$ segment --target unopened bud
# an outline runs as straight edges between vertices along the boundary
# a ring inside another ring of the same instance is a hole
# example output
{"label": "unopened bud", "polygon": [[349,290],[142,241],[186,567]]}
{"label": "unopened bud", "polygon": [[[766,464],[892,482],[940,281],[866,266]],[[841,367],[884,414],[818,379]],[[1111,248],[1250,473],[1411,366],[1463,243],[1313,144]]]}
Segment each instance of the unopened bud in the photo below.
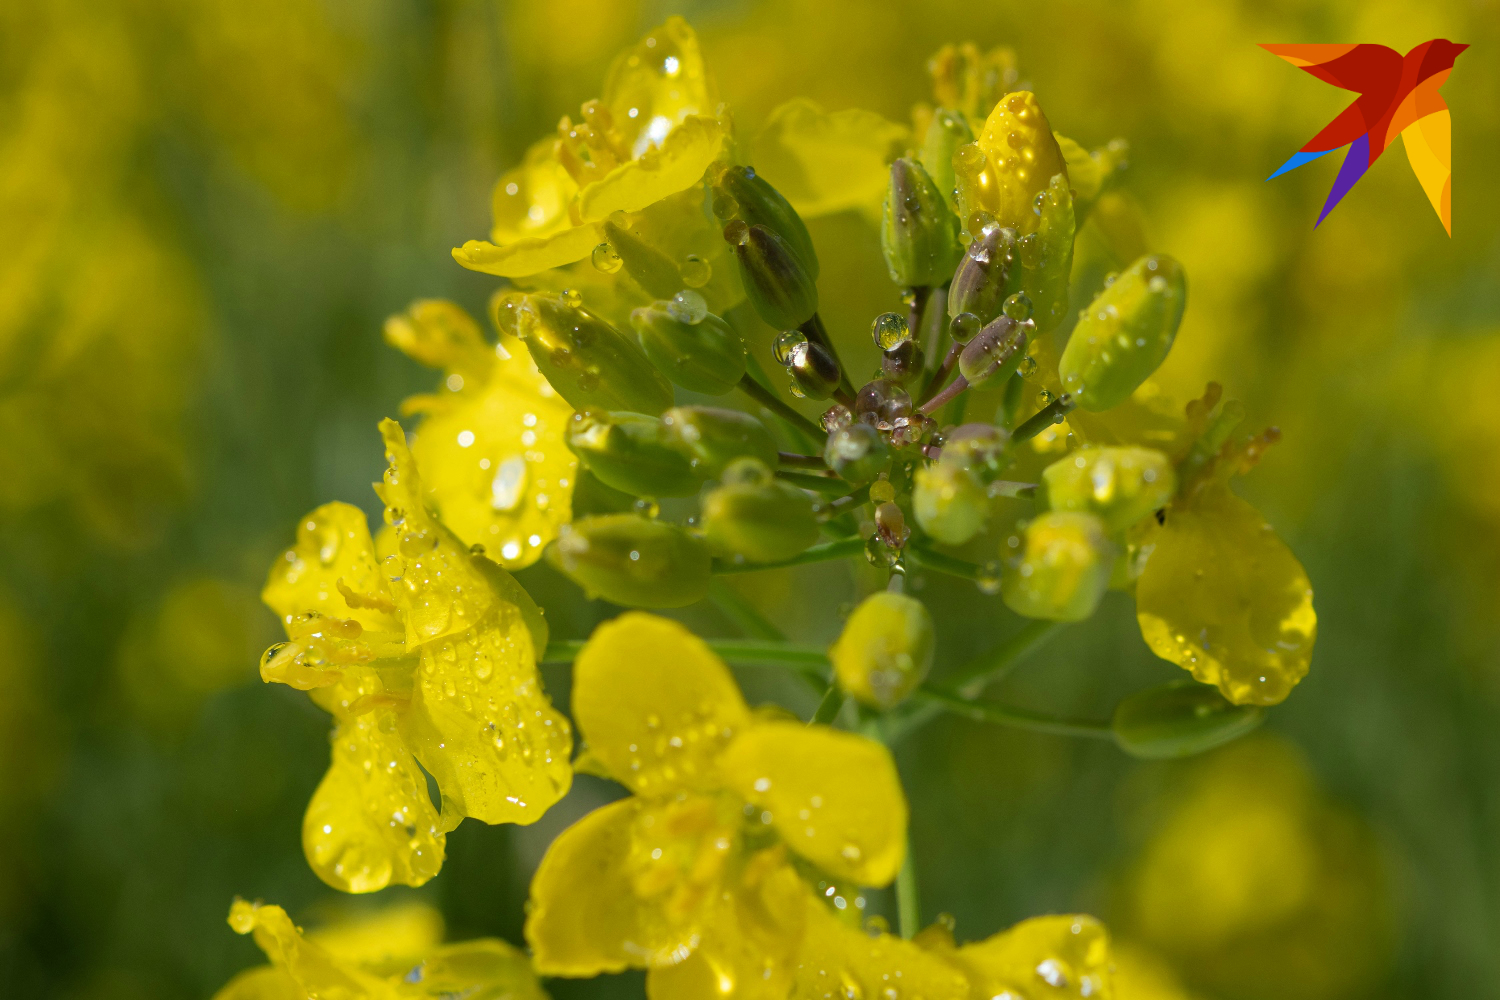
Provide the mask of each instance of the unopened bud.
{"label": "unopened bud", "polygon": [[703,499],[701,521],[705,541],[716,554],[758,562],[771,562],[789,558],[804,551],[818,540],[819,528],[812,499],[806,492],[775,479],[768,467],[755,459],[743,458],[735,461],[724,475],[724,483],[707,493]]}
{"label": "unopened bud", "polygon": [[1148,759],[1178,758],[1203,752],[1238,738],[1257,728],[1265,718],[1264,708],[1254,705],[1237,706],[1224,699],[1215,688],[1184,678],[1134,694],[1118,704],[1110,724],[1117,744],[1132,756]]}
{"label": "unopened bud", "polygon": [[762,224],[748,225],[741,219],[727,224],[723,234],[734,250],[747,297],[760,317],[775,330],[796,329],[818,311],[818,296],[813,277],[791,246],[773,230]]}
{"label": "unopened bud", "polygon": [[1172,345],[1185,308],[1186,288],[1182,268],[1173,258],[1163,255],[1152,255],[1139,259],[1096,296],[1074,328],[1058,365],[1062,386],[1083,410],[1105,411],[1125,401],[1164,361]]}
{"label": "unopened bud", "polygon": [[563,296],[539,293],[525,295],[514,310],[517,333],[525,342],[542,376],[575,410],[587,407],[655,414],[672,405],[671,385],[655,368],[636,344],[600,317]]}
{"label": "unopened bud", "polygon": [[1001,315],[1003,304],[1012,289],[1013,279],[1018,278],[1017,251],[1017,236],[1015,230],[992,223],[985,226],[969,244],[953,278],[948,297],[948,313],[951,318],[966,313],[974,315],[982,326]]}
{"label": "unopened bud", "polygon": [[673,313],[666,301],[659,300],[652,305],[632,310],[631,321],[645,354],[673,383],[693,391],[716,395],[726,394],[733,389],[745,372],[746,367],[744,346],[739,334],[718,316],[708,313],[695,323],[686,322]]}
{"label": "unopened bud", "polygon": [[924,138],[920,158],[922,164],[952,210],[957,211],[953,158],[955,151],[962,145],[973,142],[973,133],[963,113],[940,107],[934,113]]}
{"label": "unopened bud", "polygon": [[824,451],[824,459],[831,470],[850,483],[859,484],[872,480],[880,472],[884,470],[889,458],[889,445],[874,427],[862,422],[856,422],[830,433]]}
{"label": "unopened bud", "polygon": [[678,526],[632,514],[614,514],[579,519],[564,527],[557,540],[548,549],[545,556],[552,565],[582,587],[590,598],[601,598],[624,607],[665,608],[686,606],[706,596],[711,578],[711,558],[704,543]]}
{"label": "unopened bud", "polygon": [[1016,323],[1007,316],[1002,315],[992,321],[964,346],[958,361],[959,370],[972,388],[991,382],[999,383],[1014,373],[1024,355],[1028,331],[1035,331],[1031,322]]}
{"label": "unopened bud", "polygon": [[669,299],[684,286],[682,274],[672,259],[638,235],[610,219],[604,223],[604,230],[609,246],[622,262],[625,270],[649,295],[662,299]]}
{"label": "unopened bud", "polygon": [[1123,447],[1104,446],[1079,449],[1047,467],[1042,474],[1048,506],[1054,510],[1085,511],[1099,516],[1110,534],[1123,531],[1165,505],[1176,493],[1177,480],[1174,468],[1167,455],[1154,449],[1133,446]]}
{"label": "unopened bud", "polygon": [[1035,199],[1039,218],[1037,231],[1022,238],[1019,244],[1019,255],[1022,266],[1021,286],[1032,306],[1034,320],[1042,333],[1049,332],[1065,318],[1069,303],[1069,285],[1072,266],[1076,225],[1067,175],[1057,174]]}
{"label": "unopened bud", "polygon": [[902,342],[893,349],[883,352],[881,367],[883,378],[896,385],[907,385],[923,373],[925,357],[924,353],[914,340],[909,339]]}
{"label": "unopened bud", "polygon": [[789,352],[787,366],[796,385],[806,397],[818,400],[830,398],[841,382],[839,365],[833,355],[819,342],[805,340],[794,345]]}
{"label": "unopened bud", "polygon": [[983,529],[988,517],[990,505],[984,486],[974,472],[955,462],[940,461],[917,469],[914,478],[912,497],[913,511],[918,523],[927,534],[943,543],[957,545],[967,542]]}
{"label": "unopened bud", "polygon": [[994,105],[976,142],[955,150],[955,185],[963,218],[987,218],[1016,229],[1021,236],[1036,230],[1038,221],[1033,201],[1056,173],[1067,177],[1065,160],[1044,113],[1031,92],[1019,91],[1006,95]]}
{"label": "unopened bud", "polygon": [[1116,551],[1107,537],[1103,522],[1093,515],[1075,512],[1047,512],[1030,521],[1023,533],[1020,556],[1004,568],[1000,589],[1006,605],[1024,617],[1062,621],[1077,621],[1090,617],[1108,586]]}
{"label": "unopened bud", "polygon": [[572,415],[567,424],[566,444],[603,484],[637,497],[673,497],[694,495],[702,482],[694,473],[687,457],[671,446],[662,421],[656,417],[628,412],[607,412],[595,409],[583,409]]}
{"label": "unopened bud", "polygon": [[942,285],[951,278],[964,250],[958,238],[959,221],[921,164],[910,157],[900,157],[892,163],[884,207],[881,231],[881,245],[892,280],[904,287]]}
{"label": "unopened bud", "polygon": [[786,199],[751,167],[727,166],[718,172],[713,181],[714,210],[723,224],[736,217],[748,225],[763,225],[781,237],[799,258],[811,279],[816,281],[819,275],[819,264],[811,238],[800,216]]}
{"label": "unopened bud", "polygon": [[731,463],[740,458],[751,458],[774,470],[778,460],[778,447],[770,432],[755,416],[741,411],[701,406],[681,406],[667,410],[661,417],[667,443],[686,457],[695,474],[706,479],[719,478]]}
{"label": "unopened bud", "polygon": [[922,603],[904,594],[882,590],[871,594],[850,615],[841,634],[828,651],[839,686],[857,700],[876,709],[890,709],[906,699],[924,680],[931,668],[935,649],[935,630],[930,614]]}

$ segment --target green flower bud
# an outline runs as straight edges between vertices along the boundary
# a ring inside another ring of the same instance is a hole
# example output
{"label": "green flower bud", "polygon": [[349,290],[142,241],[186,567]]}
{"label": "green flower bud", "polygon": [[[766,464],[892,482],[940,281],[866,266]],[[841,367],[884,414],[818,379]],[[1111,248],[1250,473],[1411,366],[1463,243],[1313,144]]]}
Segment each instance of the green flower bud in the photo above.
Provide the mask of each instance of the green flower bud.
{"label": "green flower bud", "polygon": [[979,235],[970,242],[954,274],[948,297],[948,312],[951,319],[967,312],[974,315],[982,326],[1001,315],[1003,304],[1009,294],[1016,269],[1017,235],[1014,229],[991,223],[983,227]]}
{"label": "green flower bud", "polygon": [[955,467],[974,471],[983,479],[987,480],[999,474],[1010,464],[1010,454],[1007,449],[1010,435],[1004,428],[984,423],[967,423],[954,428],[945,435],[940,461]]}
{"label": "green flower bud", "polygon": [[935,632],[931,616],[923,604],[909,596],[889,591],[877,591],[865,599],[850,615],[840,636],[828,650],[838,684],[858,701],[878,709],[890,709],[907,698],[926,678],[934,658]]}
{"label": "green flower bud", "polygon": [[1048,504],[1052,510],[1084,511],[1100,516],[1110,534],[1123,531],[1165,505],[1176,494],[1177,478],[1169,457],[1158,450],[1140,447],[1114,447],[1106,446],[1079,449],[1047,467],[1041,474]]}
{"label": "green flower bud", "polygon": [[1114,713],[1111,725],[1116,742],[1126,752],[1138,758],[1153,759],[1179,758],[1203,752],[1243,736],[1258,727],[1265,718],[1264,708],[1254,705],[1237,706],[1224,699],[1215,688],[1184,678],[1133,695],[1120,702]]}
{"label": "green flower bud", "polygon": [[796,386],[804,396],[817,400],[829,399],[841,383],[840,370],[835,358],[821,343],[805,340],[794,345],[789,352],[787,366]]}
{"label": "green flower bud", "polygon": [[598,514],[625,513],[634,511],[638,498],[605,484],[583,464],[576,471],[571,501],[571,515],[574,520]]}
{"label": "green flower bud", "polygon": [[680,270],[670,257],[635,234],[611,220],[604,223],[605,236],[610,246],[619,257],[626,271],[649,295],[662,299],[669,299],[685,286]]}
{"label": "green flower bud", "polygon": [[566,444],[605,485],[637,497],[690,496],[697,492],[701,481],[694,473],[688,458],[670,444],[662,421],[655,417],[629,412],[609,412],[588,408],[576,412],[569,420],[566,431]]}
{"label": "green flower bud", "polygon": [[1165,361],[1182,318],[1186,295],[1185,278],[1178,262],[1165,255],[1150,255],[1137,260],[1095,298],[1076,325],[1058,364],[1063,387],[1084,410],[1103,411],[1124,402]]}
{"label": "green flower bud", "polygon": [[730,464],[739,458],[754,458],[768,468],[774,469],[778,461],[778,447],[770,432],[755,416],[741,411],[701,406],[680,406],[666,411],[661,418],[667,443],[685,456],[696,474],[707,479],[719,478]]}
{"label": "green flower bud", "polygon": [[1103,522],[1094,515],[1075,512],[1047,512],[1032,520],[1024,531],[1021,556],[1007,565],[1002,573],[1001,592],[1006,605],[1025,617],[1063,621],[1079,621],[1091,616],[1108,585],[1116,551],[1106,534]]}
{"label": "green flower bud", "polygon": [[1020,288],[1031,301],[1033,318],[1040,332],[1050,332],[1065,318],[1069,301],[1069,286],[1076,229],[1068,178],[1064,173],[1053,176],[1047,188],[1035,197],[1040,216],[1037,231],[1019,240],[1019,255],[1022,266]]}
{"label": "green flower bud", "polygon": [[819,275],[819,262],[809,233],[797,212],[781,194],[750,167],[727,166],[719,171],[713,182],[713,209],[723,224],[736,217],[751,226],[763,225],[781,237],[799,258],[811,279],[816,281]]}
{"label": "green flower bud", "polygon": [[959,147],[974,141],[973,132],[962,113],[940,107],[934,113],[924,138],[920,156],[921,162],[951,210],[957,211],[955,188],[954,154]]}
{"label": "green flower bud", "polygon": [[645,354],[672,382],[690,390],[715,395],[725,394],[732,390],[746,371],[744,344],[738,334],[721,318],[710,313],[696,323],[685,322],[674,314],[668,302],[659,300],[652,305],[632,310],[631,321]]}
{"label": "green flower bud", "polygon": [[892,163],[889,184],[885,198],[881,231],[881,245],[892,280],[904,287],[941,285],[949,280],[963,255],[958,220],[921,164],[909,157],[900,157]]}
{"label": "green flower bud", "polygon": [[746,295],[760,317],[775,330],[798,328],[818,311],[818,295],[814,280],[799,257],[782,237],[763,224],[747,225],[743,220],[735,220],[725,226],[724,237],[732,246],[738,263]]}
{"label": "green flower bud", "polygon": [[537,366],[550,385],[576,410],[587,407],[655,414],[673,404],[671,384],[657,371],[638,346],[606,321],[565,296],[537,293],[525,295],[512,311],[516,333],[524,340]]}
{"label": "green flower bud", "polygon": [[972,388],[991,382],[1000,382],[1015,372],[1024,356],[1028,330],[1035,332],[1032,322],[1016,323],[1007,316],[1001,315],[986,326],[964,346],[958,361],[959,371]]}
{"label": "green flower bud", "polygon": [[818,540],[819,528],[811,497],[805,492],[776,479],[768,466],[753,458],[736,459],[724,475],[724,483],[706,494],[701,505],[701,523],[704,539],[715,554],[757,562],[771,562],[792,557],[804,551]]}
{"label": "green flower bud", "polygon": [[873,480],[878,473],[884,470],[889,458],[889,445],[875,427],[862,422],[856,422],[830,433],[825,447],[824,458],[830,469],[850,483],[859,484]]}
{"label": "green flower bud", "polygon": [[957,545],[969,541],[985,527],[990,505],[984,485],[973,471],[956,462],[940,461],[916,469],[912,495],[912,505],[917,522],[927,534],[941,542]]}
{"label": "green flower bud", "polygon": [[670,608],[692,604],[706,595],[711,578],[711,558],[704,542],[675,525],[630,514],[614,514],[579,519],[564,527],[557,540],[546,550],[546,557],[552,565],[582,587],[589,598],[600,598],[625,607]]}

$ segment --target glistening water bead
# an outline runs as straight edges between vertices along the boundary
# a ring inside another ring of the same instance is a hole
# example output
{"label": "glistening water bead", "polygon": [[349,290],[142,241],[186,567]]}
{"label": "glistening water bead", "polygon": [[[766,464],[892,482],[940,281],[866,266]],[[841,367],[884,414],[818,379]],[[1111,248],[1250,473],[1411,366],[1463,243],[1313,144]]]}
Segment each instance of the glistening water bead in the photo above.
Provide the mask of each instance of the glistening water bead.
{"label": "glistening water bead", "polygon": [[622,258],[609,242],[601,242],[592,251],[591,260],[595,268],[604,274],[612,274],[620,270],[623,263]]}
{"label": "glistening water bead", "polygon": [[1002,310],[1005,315],[1018,323],[1031,319],[1033,314],[1033,305],[1029,297],[1024,292],[1016,292],[1007,298],[1003,305]]}
{"label": "glistening water bead", "polygon": [[909,340],[911,336],[908,321],[896,312],[885,312],[876,317],[872,325],[872,337],[877,347],[884,352],[893,350]]}
{"label": "glistening water bead", "polygon": [[684,284],[689,288],[700,288],[707,284],[712,276],[712,266],[697,255],[688,255],[679,268]]}
{"label": "glistening water bead", "polygon": [[701,294],[690,289],[682,289],[676,293],[666,306],[667,311],[676,319],[689,325],[696,325],[702,322],[708,313],[707,303]]}
{"label": "glistening water bead", "polygon": [[773,342],[773,355],[776,361],[784,366],[792,364],[794,350],[801,345],[807,343],[807,337],[799,330],[791,329],[780,332]]}
{"label": "glistening water bead", "polygon": [[966,344],[983,328],[982,320],[976,314],[969,312],[963,312],[954,317],[951,321],[949,327],[950,335],[955,343]]}

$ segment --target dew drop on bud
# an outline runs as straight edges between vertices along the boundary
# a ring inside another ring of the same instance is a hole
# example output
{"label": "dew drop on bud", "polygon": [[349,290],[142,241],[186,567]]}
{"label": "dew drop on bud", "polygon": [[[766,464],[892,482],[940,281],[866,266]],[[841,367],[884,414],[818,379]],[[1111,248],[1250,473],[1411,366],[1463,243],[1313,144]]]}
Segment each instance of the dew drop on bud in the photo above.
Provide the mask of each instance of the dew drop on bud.
{"label": "dew drop on bud", "polygon": [[1052,402],[1054,397],[1050,391],[1044,388],[1038,391],[1036,398],[1037,405],[1044,407]]}
{"label": "dew drop on bud", "polygon": [[799,399],[806,398],[806,393],[794,378],[789,384],[789,391],[791,395]]}
{"label": "dew drop on bud", "polygon": [[712,266],[697,255],[688,255],[679,269],[684,283],[690,288],[699,288],[707,284],[712,275]]}
{"label": "dew drop on bud", "polygon": [[773,354],[778,363],[787,366],[792,363],[794,350],[807,342],[807,337],[799,330],[792,329],[782,331],[773,342]]}
{"label": "dew drop on bud", "polygon": [[708,311],[706,302],[701,294],[690,289],[682,289],[676,293],[666,306],[667,312],[679,321],[689,325],[698,325],[707,315]]}
{"label": "dew drop on bud", "polygon": [[1024,379],[1029,379],[1033,377],[1038,370],[1039,366],[1035,359],[1028,355],[1022,359],[1017,368],[1017,374]]}
{"label": "dew drop on bud", "polygon": [[910,340],[910,332],[907,320],[896,312],[885,312],[876,317],[872,325],[872,337],[877,347],[884,352],[891,351]]}
{"label": "dew drop on bud", "polygon": [[990,560],[981,567],[975,578],[976,587],[985,595],[992,596],[999,593],[1001,587],[1002,565],[998,560]]}
{"label": "dew drop on bud", "polygon": [[1155,275],[1149,279],[1147,284],[1150,291],[1159,294],[1167,290],[1168,283],[1166,278],[1161,275]]}
{"label": "dew drop on bud", "polygon": [[853,420],[853,416],[849,409],[841,404],[835,404],[827,409],[822,415],[821,424],[824,430],[831,433],[849,426]]}
{"label": "dew drop on bud", "polygon": [[1103,280],[1103,286],[1106,288],[1112,286],[1118,277],[1118,272],[1111,271],[1106,274]]}
{"label": "dew drop on bud", "polygon": [[591,258],[594,268],[606,274],[612,274],[618,271],[623,263],[622,259],[610,243],[606,241],[597,245],[592,252]]}
{"label": "dew drop on bud", "polygon": [[634,512],[649,519],[656,519],[661,511],[659,505],[655,500],[642,498],[634,501],[633,506]]}
{"label": "dew drop on bud", "polygon": [[983,323],[976,314],[969,312],[963,312],[954,317],[950,322],[949,331],[952,338],[956,343],[967,343],[983,328]]}
{"label": "dew drop on bud", "polygon": [[1018,323],[1024,322],[1031,319],[1033,314],[1033,306],[1029,297],[1023,292],[1016,292],[1006,299],[1002,308],[1003,314]]}
{"label": "dew drop on bud", "polygon": [[1033,200],[1033,211],[1035,215],[1041,216],[1045,201],[1045,191],[1038,191]]}

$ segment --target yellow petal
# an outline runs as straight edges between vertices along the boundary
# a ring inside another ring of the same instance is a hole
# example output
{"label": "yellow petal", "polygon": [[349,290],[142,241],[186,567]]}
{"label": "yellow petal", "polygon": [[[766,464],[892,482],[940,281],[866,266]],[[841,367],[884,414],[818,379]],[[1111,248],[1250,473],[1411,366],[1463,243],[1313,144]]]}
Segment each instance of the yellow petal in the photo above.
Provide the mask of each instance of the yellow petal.
{"label": "yellow petal", "polygon": [[462,266],[471,270],[504,277],[520,277],[572,263],[587,258],[602,239],[597,226],[587,224],[568,228],[544,237],[523,237],[501,245],[485,241],[471,240],[452,250],[453,257]]}
{"label": "yellow petal", "polygon": [[1031,918],[985,940],[964,945],[955,952],[959,964],[969,971],[976,997],[1003,996],[1007,990],[1031,1000],[1062,1000],[1066,998],[1111,997],[1111,962],[1108,932],[1096,919],[1085,915],[1055,915]]}
{"label": "yellow petal", "polygon": [[909,130],[868,111],[853,109],[829,113],[810,100],[798,98],[777,107],[754,142],[755,166],[805,218],[851,209],[878,211],[889,182],[889,165],[910,143]]}
{"label": "yellow petal", "polygon": [[961,148],[954,156],[959,202],[966,223],[972,212],[983,210],[1003,225],[1013,227],[1024,235],[1037,231],[1039,216],[1033,210],[1033,201],[1058,172],[1068,178],[1066,160],[1033,93],[1019,90],[1001,99],[992,110],[975,144]]}
{"label": "yellow petal", "polygon": [[213,996],[212,1000],[306,1000],[307,994],[284,969],[273,966],[261,966],[241,972],[234,977]]}
{"label": "yellow petal", "polygon": [[748,721],[748,709],[728,668],[702,641],[677,622],[633,611],[598,627],[577,657],[573,673],[573,716],[595,756],[623,783],[639,794],[662,796],[681,789],[712,789],[718,783],[717,759],[726,744]]}
{"label": "yellow petal", "polygon": [[394,714],[388,709],[379,709],[338,723],[334,732],[331,765],[310,801],[303,823],[303,846],[309,865],[327,884],[346,892],[373,892],[393,883],[420,886],[437,873],[443,861],[445,841],[437,812],[429,798],[426,779],[395,731]]}
{"label": "yellow petal", "polygon": [[885,1000],[896,982],[898,997],[928,1000],[967,1000],[971,993],[964,975],[955,966],[911,942],[888,934],[873,935],[836,917],[821,901],[809,894],[807,898],[807,922],[791,1000]]}
{"label": "yellow petal", "polygon": [[487,343],[477,322],[460,306],[445,300],[416,300],[405,311],[389,317],[382,328],[387,343],[425,365],[449,370],[460,375],[459,383],[486,378],[497,360],[495,353]]}
{"label": "yellow petal", "polygon": [[636,855],[637,823],[645,809],[639,799],[630,798],[598,808],[564,831],[549,847],[533,878],[525,933],[537,972],[543,975],[584,976],[671,963],[688,955],[697,937],[696,912],[682,920],[672,921],[660,902],[643,902],[636,892],[637,881],[630,867]]}
{"label": "yellow petal", "polygon": [[623,163],[599,180],[585,187],[579,194],[581,218],[588,222],[601,221],[617,211],[637,212],[700,181],[709,165],[718,157],[725,135],[725,127],[715,118],[690,114],[669,132],[658,149],[649,149],[637,159]]}
{"label": "yellow petal", "polygon": [[576,182],[557,160],[555,153],[556,139],[548,136],[532,145],[521,164],[501,176],[494,188],[492,198],[493,220],[492,238],[496,244],[507,244],[524,238],[550,236],[570,226],[568,209],[579,191]]}
{"label": "yellow petal", "polygon": [[517,351],[501,361],[501,368],[483,384],[465,385],[448,407],[427,417],[418,428],[411,446],[430,499],[442,520],[467,545],[483,545],[488,556],[510,570],[532,565],[570,517],[572,491],[577,472],[577,458],[564,444],[565,426],[573,411],[540,376],[523,345],[512,341]]}
{"label": "yellow petal", "polygon": [[[261,598],[287,625],[295,615],[311,612],[334,618],[358,621],[366,630],[399,631],[385,577],[376,562],[374,548],[364,513],[352,505],[336,502],[323,505],[299,521],[296,543],[274,562]],[[357,595],[352,605],[345,591]]]}
{"label": "yellow petal", "polygon": [[650,969],[646,982],[649,1000],[699,1000],[704,997],[733,997],[737,1000],[784,1000],[795,973],[807,911],[807,889],[792,867],[785,862],[784,849],[776,848],[757,852],[705,908],[701,940],[690,956],[675,965]]}
{"label": "yellow petal", "polygon": [[451,1000],[549,1000],[537,979],[530,960],[522,951],[499,939],[484,938],[442,946],[429,953],[421,966],[421,976],[417,988],[406,987],[404,994]]}
{"label": "yellow petal", "polygon": [[612,65],[605,82],[602,99],[616,132],[633,158],[639,158],[652,146],[661,146],[666,135],[689,115],[713,115],[719,103],[716,87],[705,66],[695,33],[683,18],[674,16],[642,38],[635,46],[620,55]]}
{"label": "yellow petal", "polygon": [[1310,583],[1302,566],[1256,510],[1220,484],[1210,484],[1167,510],[1166,523],[1142,547],[1151,547],[1136,589],[1138,619],[1145,641],[1157,655],[1189,670],[1198,681],[1215,685],[1234,704],[1279,704],[1308,670],[1317,628]]}
{"label": "yellow petal", "polygon": [[340,961],[357,964],[371,971],[406,973],[428,953],[440,945],[444,934],[444,921],[438,910],[421,903],[409,902],[389,906],[307,932],[305,936]]}
{"label": "yellow petal", "polygon": [[735,738],[723,755],[721,766],[725,786],[771,815],[770,820],[789,848],[836,876],[874,887],[889,884],[900,870],[905,851],[907,807],[893,760],[885,747],[867,738],[822,727],[783,722],[766,722],[753,725]]}
{"label": "yellow petal", "polygon": [[361,1000],[394,997],[396,992],[380,978],[341,962],[318,945],[306,940],[281,907],[251,903],[238,899],[232,905],[229,917],[230,926],[239,934],[252,933],[257,944],[276,967],[283,969],[300,988],[305,996],[314,996],[324,1000]]}

